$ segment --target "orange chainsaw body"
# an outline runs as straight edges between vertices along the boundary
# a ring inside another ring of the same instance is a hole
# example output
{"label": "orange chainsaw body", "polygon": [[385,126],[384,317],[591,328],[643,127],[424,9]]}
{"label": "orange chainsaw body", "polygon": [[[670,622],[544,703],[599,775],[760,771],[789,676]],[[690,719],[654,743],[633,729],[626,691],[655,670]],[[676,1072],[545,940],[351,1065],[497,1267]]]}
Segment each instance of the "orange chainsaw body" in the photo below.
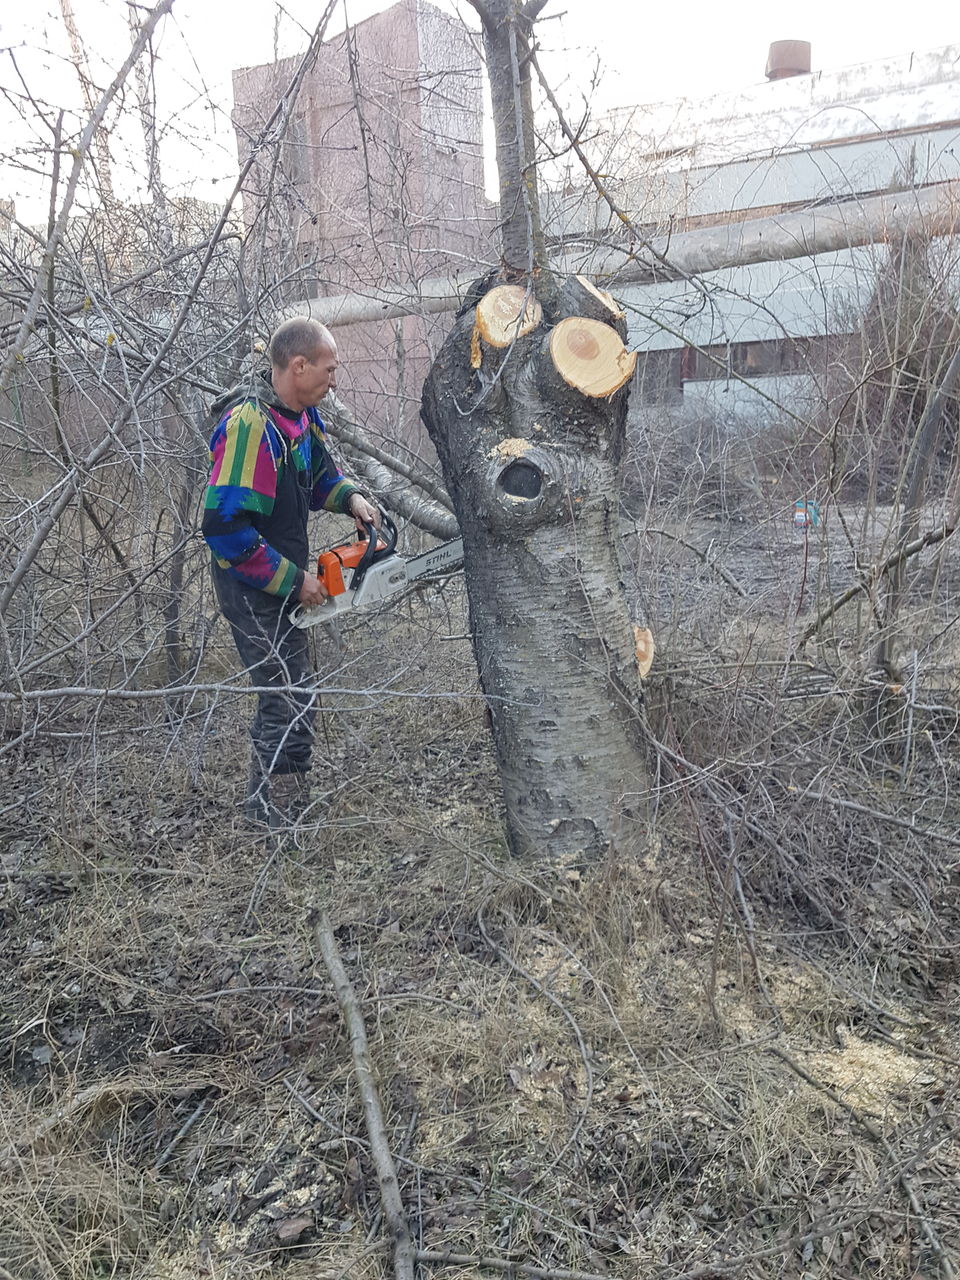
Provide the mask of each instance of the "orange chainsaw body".
{"label": "orange chainsaw body", "polygon": [[[342,594],[350,583],[344,581],[344,570],[355,569],[367,551],[368,543],[364,538],[356,541],[338,546],[321,552],[318,558],[317,576],[327,589],[328,595],[332,597]],[[378,539],[377,549],[386,548],[386,544],[382,539]]]}
{"label": "orange chainsaw body", "polygon": [[357,541],[335,546],[320,553],[317,563],[317,575],[329,594],[322,602],[313,606],[298,604],[290,611],[290,620],[298,629],[328,623],[357,611],[362,613],[404,592],[417,581],[446,576],[463,566],[463,547],[461,538],[451,540],[409,559],[396,553],[397,529],[388,514],[383,512],[379,536],[372,523],[366,524]]}

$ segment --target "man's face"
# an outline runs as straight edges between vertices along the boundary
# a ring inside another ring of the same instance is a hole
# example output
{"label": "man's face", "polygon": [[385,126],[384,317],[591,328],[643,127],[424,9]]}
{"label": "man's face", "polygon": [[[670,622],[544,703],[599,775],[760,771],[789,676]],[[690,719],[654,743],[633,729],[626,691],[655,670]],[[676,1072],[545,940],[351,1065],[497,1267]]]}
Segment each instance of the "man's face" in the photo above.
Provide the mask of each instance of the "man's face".
{"label": "man's face", "polygon": [[295,357],[296,366],[295,371],[299,398],[304,406],[317,406],[331,389],[336,388],[336,372],[339,362],[335,346],[322,346],[311,360],[304,357]]}

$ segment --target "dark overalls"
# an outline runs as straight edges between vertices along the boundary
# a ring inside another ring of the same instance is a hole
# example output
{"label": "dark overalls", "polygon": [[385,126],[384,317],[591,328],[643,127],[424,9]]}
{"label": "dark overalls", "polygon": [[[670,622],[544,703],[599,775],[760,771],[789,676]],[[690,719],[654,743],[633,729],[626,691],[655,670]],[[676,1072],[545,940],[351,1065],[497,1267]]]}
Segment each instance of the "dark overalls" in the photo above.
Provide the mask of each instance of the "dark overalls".
{"label": "dark overalls", "polygon": [[[218,565],[214,557],[212,564],[213,581],[220,608],[229,624],[242,661],[254,687],[260,687],[257,709],[250,729],[253,747],[252,781],[259,770],[262,775],[306,772],[310,769],[316,697],[306,688],[314,682],[307,632],[293,627],[289,613],[297,602],[295,597],[280,598],[242,583]],[[312,479],[310,466],[300,473],[292,463],[287,437],[278,431],[284,453],[278,465],[276,498],[271,515],[252,515],[251,522],[267,543],[299,567],[309,564],[308,524]]]}

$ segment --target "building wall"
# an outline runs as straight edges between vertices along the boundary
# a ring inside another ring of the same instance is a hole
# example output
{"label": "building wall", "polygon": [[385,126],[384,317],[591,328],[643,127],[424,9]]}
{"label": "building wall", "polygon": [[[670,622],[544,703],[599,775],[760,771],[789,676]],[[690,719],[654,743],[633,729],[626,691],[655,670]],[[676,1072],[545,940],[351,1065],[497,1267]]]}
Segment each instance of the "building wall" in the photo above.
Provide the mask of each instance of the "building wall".
{"label": "building wall", "polygon": [[676,169],[717,165],[784,152],[806,151],[824,144],[893,135],[905,130],[925,129],[959,121],[960,113],[956,92],[960,46],[951,46],[833,70],[821,70],[773,82],[761,82],[738,91],[619,109],[604,119],[605,132],[615,146],[618,139],[627,140],[638,166],[651,161]]}
{"label": "building wall", "polygon": [[[487,270],[493,221],[483,186],[481,64],[476,43],[461,23],[422,0],[404,0],[325,44],[302,89],[279,171],[258,167],[243,198],[248,233],[262,226],[271,252],[295,275],[279,300],[290,304],[306,297],[353,292],[392,281],[407,282],[462,270],[465,264]],[[402,321],[349,326],[340,337],[343,391],[359,416],[420,447],[418,420],[420,386],[448,319],[409,317]],[[295,58],[234,73],[235,119],[241,156],[246,135],[267,117],[296,69]]]}
{"label": "building wall", "polygon": [[753,425],[768,424],[775,426],[784,423],[786,417],[781,406],[789,406],[791,413],[805,420],[814,414],[823,402],[824,392],[823,384],[815,376],[799,375],[753,377],[744,382],[733,378],[717,380],[692,381],[684,385],[683,400],[684,414],[692,418],[709,418],[728,425],[735,434]]}
{"label": "building wall", "polygon": [[[647,234],[689,230],[866,197],[960,180],[960,46],[829,72],[817,72],[707,98],[641,106],[609,114],[594,159],[612,177],[613,195]],[[829,346],[817,346],[818,369],[795,367],[797,339],[828,341],[857,331],[891,261],[890,247],[880,244],[841,252],[747,266],[700,276],[695,287],[685,281],[615,290],[627,311],[631,343],[642,352],[637,401],[750,420],[775,416],[778,397],[792,414],[810,415],[828,378]],[[548,229],[558,246],[624,238],[616,217],[586,187],[556,186],[549,200]],[[946,297],[957,299],[960,244],[935,240],[929,250],[931,280],[946,284]],[[754,384],[754,389],[735,378],[723,380],[696,358],[695,347],[727,352],[732,367]],[[746,357],[755,358],[760,373],[735,367]]]}

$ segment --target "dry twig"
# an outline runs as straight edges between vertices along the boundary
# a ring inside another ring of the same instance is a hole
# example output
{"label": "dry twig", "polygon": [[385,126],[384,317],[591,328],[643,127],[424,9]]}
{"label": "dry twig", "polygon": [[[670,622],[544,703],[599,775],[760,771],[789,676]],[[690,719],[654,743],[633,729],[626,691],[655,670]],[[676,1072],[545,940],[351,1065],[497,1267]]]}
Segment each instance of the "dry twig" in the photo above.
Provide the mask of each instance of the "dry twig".
{"label": "dry twig", "polygon": [[[766,1050],[779,1059],[804,1081],[823,1094],[848,1113],[852,1120],[880,1146],[895,1168],[899,1162],[898,1158],[878,1126],[851,1104],[847,1102],[828,1085],[814,1076],[782,1050],[773,1045]],[[943,1276],[948,1280],[957,1280],[957,1273],[921,1203],[905,1166],[898,1169],[897,1180],[908,1199],[922,1231],[938,1260]]]}
{"label": "dry twig", "polygon": [[748,599],[748,593],[732,574],[719,563],[711,558],[708,552],[703,550],[680,536],[665,529],[650,527],[645,529],[638,525],[634,529],[636,536],[640,537],[644,534],[653,534],[675,542],[696,555],[704,565],[715,573],[742,599]]}
{"label": "dry twig", "polygon": [[432,1251],[417,1251],[415,1259],[419,1262],[441,1265],[471,1266],[501,1271],[513,1275],[531,1276],[536,1280],[609,1280],[609,1277],[572,1270],[544,1268],[488,1256],[475,1257],[452,1253],[440,1253]]}
{"label": "dry twig", "polygon": [[343,966],[328,914],[323,910],[314,930],[314,935],[333,985],[350,1037],[352,1057],[380,1190],[383,1210],[393,1242],[394,1274],[397,1280],[414,1280],[415,1267],[413,1242],[401,1199],[396,1168],[389,1145],[383,1113],[369,1052],[365,1026],[356,994]]}
{"label": "dry twig", "polygon": [[848,799],[830,795],[824,792],[805,791],[799,794],[800,798],[823,802],[844,809],[874,818],[879,821],[908,831],[920,838],[935,840],[953,847],[960,848],[960,838],[941,832],[929,827],[919,827],[912,821]]}
{"label": "dry twig", "polygon": [[936,529],[929,531],[911,542],[901,546],[887,557],[880,565],[872,567],[870,573],[836,597],[804,630],[797,643],[798,648],[804,647],[844,605],[863,594],[871,592],[880,580],[892,569],[898,568],[908,559],[929,547],[948,540],[955,533],[956,524],[948,522]]}
{"label": "dry twig", "polygon": [[161,1170],[168,1162],[182,1141],[186,1137],[208,1108],[211,1100],[208,1096],[204,1096],[156,1160],[153,1167],[154,1172]]}
{"label": "dry twig", "polygon": [[[66,1122],[71,1120],[103,1099],[110,1098],[116,1099],[164,1091],[158,1086],[131,1079],[94,1084],[82,1090],[71,1100],[58,1106],[54,1113],[37,1125],[31,1133],[16,1139],[0,1150],[0,1165],[17,1155],[17,1153],[34,1146]],[[195,1088],[206,1088],[210,1082],[196,1083]],[[189,1087],[178,1080],[177,1088]]]}

